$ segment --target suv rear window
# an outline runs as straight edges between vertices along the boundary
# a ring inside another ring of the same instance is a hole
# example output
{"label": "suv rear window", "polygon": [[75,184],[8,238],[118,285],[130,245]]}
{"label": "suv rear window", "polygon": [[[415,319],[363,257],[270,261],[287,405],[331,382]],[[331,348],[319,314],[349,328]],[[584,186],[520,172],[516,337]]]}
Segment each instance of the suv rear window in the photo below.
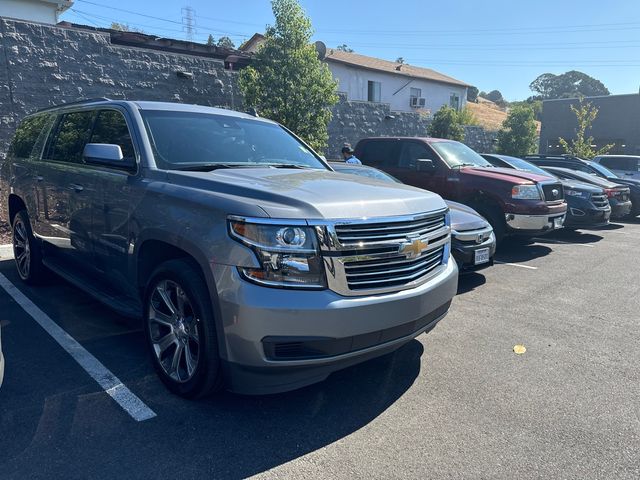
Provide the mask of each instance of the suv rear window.
{"label": "suv rear window", "polygon": [[605,157],[600,160],[600,163],[606,167],[616,170],[633,171],[638,171],[638,159],[631,157]]}
{"label": "suv rear window", "polygon": [[49,145],[46,159],[74,163],[81,163],[84,146],[88,143],[92,128],[95,111],[83,111],[64,114],[59,122],[57,130]]}
{"label": "suv rear window", "polygon": [[398,143],[394,140],[370,140],[365,142],[360,150],[357,154],[358,158],[364,163],[375,166],[396,166],[398,162],[398,158],[394,158],[394,148]]}
{"label": "suv rear window", "polygon": [[47,122],[49,116],[40,114],[26,119],[22,122],[20,124],[16,131],[8,154],[17,158],[27,158],[31,155],[34,146],[39,136]]}

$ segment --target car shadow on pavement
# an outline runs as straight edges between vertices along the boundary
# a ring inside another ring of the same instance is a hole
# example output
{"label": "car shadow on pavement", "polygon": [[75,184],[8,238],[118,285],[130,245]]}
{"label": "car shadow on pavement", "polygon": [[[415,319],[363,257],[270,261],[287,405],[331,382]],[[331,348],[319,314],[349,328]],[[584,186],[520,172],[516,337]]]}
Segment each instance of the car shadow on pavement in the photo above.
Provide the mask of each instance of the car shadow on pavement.
{"label": "car shadow on pavement", "polygon": [[464,294],[474,290],[479,287],[486,283],[486,277],[480,273],[474,272],[459,275],[457,295]]}
{"label": "car shadow on pavement", "polygon": [[496,254],[495,259],[500,262],[519,263],[527,262],[550,254],[554,250],[547,245],[533,244],[526,244],[526,240],[514,239],[506,239],[500,246],[500,248]]}
{"label": "car shadow on pavement", "polygon": [[49,471],[52,478],[71,478],[80,471],[92,478],[111,478],[122,475],[132,478],[244,478],[273,468],[327,446],[365,427],[397,402],[419,377],[424,346],[419,340],[412,340],[393,353],[334,373],[325,381],[293,392],[262,396],[245,396],[224,392],[204,400],[189,401],[168,392],[153,372],[140,330],[131,328],[116,315],[78,290],[60,280],[47,286],[33,289],[20,284],[6,262],[0,262],[0,270],[51,317],[76,338],[157,414],[156,418],[138,423],[125,414],[75,362],[9,297],[2,294],[3,345],[7,358],[7,371],[0,401],[0,432],[12,432],[12,437],[0,438],[0,464],[5,464],[8,478],[26,478],[31,471]]}
{"label": "car shadow on pavement", "polygon": [[536,238],[536,242],[544,244],[545,242],[552,243],[555,241],[574,243],[588,244],[600,242],[604,237],[598,234],[596,230],[581,230],[562,229]]}

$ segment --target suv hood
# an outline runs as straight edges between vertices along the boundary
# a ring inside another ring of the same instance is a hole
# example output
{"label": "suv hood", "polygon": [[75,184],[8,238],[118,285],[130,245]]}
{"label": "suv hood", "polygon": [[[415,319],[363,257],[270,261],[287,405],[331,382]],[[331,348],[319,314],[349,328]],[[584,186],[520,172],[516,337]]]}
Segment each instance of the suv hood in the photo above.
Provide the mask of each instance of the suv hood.
{"label": "suv hood", "polygon": [[464,167],[460,169],[460,174],[470,175],[498,180],[515,184],[536,183],[550,181],[558,181],[552,177],[540,175],[530,172],[529,172],[507,168],[493,167],[482,168],[484,167]]}
{"label": "suv hood", "polygon": [[559,181],[565,189],[570,189],[574,190],[587,192],[592,193],[602,193],[603,189],[596,186],[575,180],[569,179],[560,179]]}
{"label": "suv hood", "polygon": [[[211,172],[187,172],[171,171],[167,172],[169,182],[189,188],[203,190],[227,197],[236,197],[243,203],[253,203],[261,208],[271,218],[334,219],[381,217],[427,212],[447,208],[442,198],[434,193],[401,184],[383,182],[363,177],[322,170],[301,170],[266,168],[219,169]],[[228,212],[238,214],[242,212]]]}
{"label": "suv hood", "polygon": [[489,225],[487,221],[482,216],[469,206],[448,200],[446,202],[450,209],[451,219],[451,229],[457,231],[474,230],[483,228]]}

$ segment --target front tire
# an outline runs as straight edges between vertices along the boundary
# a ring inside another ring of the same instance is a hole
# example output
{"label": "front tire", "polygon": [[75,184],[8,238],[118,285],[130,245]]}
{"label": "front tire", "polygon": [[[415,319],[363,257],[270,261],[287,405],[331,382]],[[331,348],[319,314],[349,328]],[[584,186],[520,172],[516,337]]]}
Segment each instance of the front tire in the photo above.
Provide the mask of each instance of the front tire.
{"label": "front tire", "polygon": [[146,339],[154,367],[158,375],[167,388],[175,394],[191,399],[205,396],[219,390],[222,385],[222,381],[214,314],[208,289],[200,272],[190,262],[179,259],[165,262],[156,269],[147,285],[144,298],[144,327]]}
{"label": "front tire", "polygon": [[46,268],[42,262],[42,251],[41,246],[33,234],[26,210],[21,210],[15,215],[12,226],[12,239],[14,258],[18,274],[21,280],[27,284],[34,285],[41,283],[46,279]]}

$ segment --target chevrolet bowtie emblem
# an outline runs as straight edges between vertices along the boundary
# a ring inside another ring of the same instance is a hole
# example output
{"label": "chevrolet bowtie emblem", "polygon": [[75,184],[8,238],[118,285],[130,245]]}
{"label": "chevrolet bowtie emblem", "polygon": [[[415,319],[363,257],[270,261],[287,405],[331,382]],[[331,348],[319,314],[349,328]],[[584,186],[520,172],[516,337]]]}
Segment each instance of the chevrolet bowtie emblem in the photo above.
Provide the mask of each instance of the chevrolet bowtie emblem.
{"label": "chevrolet bowtie emblem", "polygon": [[418,238],[414,240],[409,243],[405,243],[400,246],[399,253],[404,254],[408,258],[415,258],[419,256],[428,246],[428,241],[424,241]]}

